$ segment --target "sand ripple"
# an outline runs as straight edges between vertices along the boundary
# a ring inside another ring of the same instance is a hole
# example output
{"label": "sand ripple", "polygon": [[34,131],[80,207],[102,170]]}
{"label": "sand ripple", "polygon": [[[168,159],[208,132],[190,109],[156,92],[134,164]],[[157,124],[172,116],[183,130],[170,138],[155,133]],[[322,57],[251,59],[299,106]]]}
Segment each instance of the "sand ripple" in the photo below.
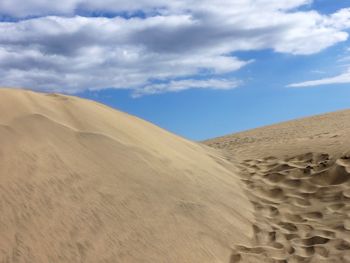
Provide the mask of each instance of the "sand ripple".
{"label": "sand ripple", "polygon": [[231,262],[244,262],[243,257],[254,259],[258,262],[350,262],[350,157],[346,155],[335,160],[326,154],[307,153],[283,160],[270,157],[261,159],[243,161],[241,165],[242,173],[242,181],[247,185],[247,193],[254,206],[256,222],[254,227],[255,237],[255,246],[248,247],[244,246],[236,246],[236,250],[231,257]]}

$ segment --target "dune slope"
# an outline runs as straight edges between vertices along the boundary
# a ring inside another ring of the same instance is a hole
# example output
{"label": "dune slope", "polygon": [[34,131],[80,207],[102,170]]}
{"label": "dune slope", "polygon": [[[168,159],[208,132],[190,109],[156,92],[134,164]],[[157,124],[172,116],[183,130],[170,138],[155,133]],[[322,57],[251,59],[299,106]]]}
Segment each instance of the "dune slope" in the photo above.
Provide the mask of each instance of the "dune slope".
{"label": "dune slope", "polygon": [[349,151],[350,119],[350,110],[345,110],[334,112],[290,121],[268,126],[237,133],[216,138],[205,141],[204,143],[213,147],[223,149],[230,154],[234,154],[236,158],[242,159],[257,158],[275,155],[273,156],[286,157],[314,151],[321,152],[326,151],[331,154],[339,156]]}
{"label": "dune slope", "polygon": [[246,187],[246,195],[254,206],[255,214],[254,230],[255,242],[254,246],[236,246],[236,262],[245,262],[241,255],[249,255],[261,262],[309,262],[318,263],[341,262],[350,262],[350,155],[346,152],[350,151],[350,111],[348,110],[288,122],[217,138],[203,142],[211,146],[224,150],[228,160],[240,166],[240,176]]}
{"label": "dune slope", "polygon": [[212,262],[234,262],[240,257],[234,253],[237,244],[251,246],[251,240],[254,236],[253,225],[253,206],[245,194],[235,166],[223,158],[219,152],[206,146],[191,142],[165,131],[149,123],[94,102],[63,95],[43,94],[20,90],[0,89],[0,262],[25,262],[29,263],[66,262]]}

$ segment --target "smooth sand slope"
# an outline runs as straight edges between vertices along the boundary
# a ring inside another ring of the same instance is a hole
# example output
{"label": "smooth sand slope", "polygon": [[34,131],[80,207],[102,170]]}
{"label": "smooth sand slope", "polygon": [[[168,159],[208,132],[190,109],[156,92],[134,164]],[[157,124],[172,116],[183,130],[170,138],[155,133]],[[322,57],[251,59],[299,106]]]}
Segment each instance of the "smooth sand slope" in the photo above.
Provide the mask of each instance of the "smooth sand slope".
{"label": "smooth sand slope", "polygon": [[238,169],[231,163],[223,158],[217,150],[181,138],[139,119],[90,101],[62,95],[47,95],[22,90],[0,89],[0,263],[38,263],[119,262],[201,262],[235,262],[241,258],[236,251],[236,244],[251,247],[254,236],[254,207],[244,192],[244,184],[238,177]]}
{"label": "smooth sand slope", "polygon": [[342,111],[293,121],[226,136],[204,142],[213,147],[222,149],[226,153],[226,158],[240,167],[240,176],[246,187],[245,193],[255,208],[255,221],[254,225],[255,241],[254,246],[236,246],[236,258],[231,262],[248,262],[244,255],[254,258],[259,262],[350,262],[350,153],[350,111]]}

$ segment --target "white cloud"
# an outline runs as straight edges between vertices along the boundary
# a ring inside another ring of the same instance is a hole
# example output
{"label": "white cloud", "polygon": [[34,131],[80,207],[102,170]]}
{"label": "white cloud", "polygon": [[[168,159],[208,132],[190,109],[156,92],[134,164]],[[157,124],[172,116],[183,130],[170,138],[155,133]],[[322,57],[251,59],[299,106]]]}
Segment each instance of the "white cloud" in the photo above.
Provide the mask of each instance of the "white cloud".
{"label": "white cloud", "polygon": [[313,0],[285,0],[281,1],[261,0],[234,0],[230,1],[224,0],[144,0],[133,1],[113,0],[68,0],[54,1],[32,0],[2,0],[0,3],[1,14],[17,17],[39,16],[52,15],[73,15],[78,9],[82,12],[134,12],[138,11],[149,12],[157,12],[165,14],[178,12],[199,10],[198,11],[214,9],[222,11],[238,13],[241,11],[246,11],[263,7],[266,10],[288,10],[303,5],[310,4]]}
{"label": "white cloud", "polygon": [[345,8],[347,9],[342,9],[335,13],[331,15],[329,19],[328,20],[328,24],[332,26],[333,27],[340,29],[349,28],[350,26],[350,8]]}
{"label": "white cloud", "polygon": [[326,78],[315,80],[297,83],[289,84],[288,87],[307,87],[324,85],[339,84],[341,84],[350,83],[350,69],[347,70],[347,71],[341,74],[334,77]]}
{"label": "white cloud", "polygon": [[[258,0],[178,0],[171,1],[157,0],[124,1],[116,0],[62,0],[56,3],[36,0],[1,0],[0,5],[0,15],[10,16],[20,18],[38,16],[31,19],[20,19],[14,22],[0,22],[0,85],[11,86],[22,86],[36,89],[75,92],[87,89],[120,88],[135,90],[135,94],[157,93],[165,91],[176,91],[175,86],[181,83],[181,89],[190,88],[208,87],[207,83],[221,85],[225,74],[234,72],[251,62],[242,60],[232,55],[237,51],[271,49],[278,52],[300,55],[314,54],[348,38],[348,34],[345,29],[350,28],[350,9],[344,9],[328,16],[319,14],[315,11],[299,11],[295,8],[312,3],[310,0],[288,0],[280,1]],[[83,17],[76,14],[88,14],[92,13],[115,12],[115,17]],[[127,18],[117,15],[124,12],[132,14],[138,11],[144,11],[146,16]],[[193,86],[193,79],[199,78],[208,80],[200,82]],[[163,83],[169,83],[170,86],[155,84],[153,80]],[[177,79],[189,79],[189,82],[175,81]]]}
{"label": "white cloud", "polygon": [[236,80],[220,79],[209,79],[203,80],[187,79],[185,80],[173,80],[169,82],[165,83],[157,84],[152,84],[148,85],[141,89],[134,91],[133,96],[138,97],[144,95],[155,94],[167,92],[176,92],[188,89],[206,89],[227,90],[232,89],[237,87],[241,82]]}

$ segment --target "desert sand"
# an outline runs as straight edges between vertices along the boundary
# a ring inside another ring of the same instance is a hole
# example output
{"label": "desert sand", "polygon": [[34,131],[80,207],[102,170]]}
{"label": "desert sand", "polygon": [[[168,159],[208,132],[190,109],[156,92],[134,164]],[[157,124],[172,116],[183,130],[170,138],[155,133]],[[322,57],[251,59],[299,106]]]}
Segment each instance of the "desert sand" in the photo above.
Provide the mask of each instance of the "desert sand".
{"label": "desert sand", "polygon": [[0,262],[52,263],[163,262],[205,262],[231,263],[240,262],[350,262],[350,157],[347,153],[350,137],[350,110],[289,122],[227,136],[199,143],[189,141],[145,121],[94,102],[66,95],[48,94],[12,89],[0,89]]}
{"label": "desert sand", "polygon": [[259,262],[350,262],[350,127],[350,110],[346,110],[287,122],[209,140],[203,143],[224,150],[227,159],[239,166],[242,180],[245,184],[247,196],[254,206],[255,216],[254,230],[255,234],[255,246],[237,246],[237,262],[249,262],[244,256],[255,258]]}
{"label": "desert sand", "polygon": [[111,109],[98,103],[64,95],[36,93],[22,90],[0,89],[0,263],[20,263],[139,262],[229,262],[235,243],[250,245],[254,234],[252,225],[254,208],[243,191],[243,184],[238,177],[237,168],[225,159],[219,151],[181,138],[137,118]]}

